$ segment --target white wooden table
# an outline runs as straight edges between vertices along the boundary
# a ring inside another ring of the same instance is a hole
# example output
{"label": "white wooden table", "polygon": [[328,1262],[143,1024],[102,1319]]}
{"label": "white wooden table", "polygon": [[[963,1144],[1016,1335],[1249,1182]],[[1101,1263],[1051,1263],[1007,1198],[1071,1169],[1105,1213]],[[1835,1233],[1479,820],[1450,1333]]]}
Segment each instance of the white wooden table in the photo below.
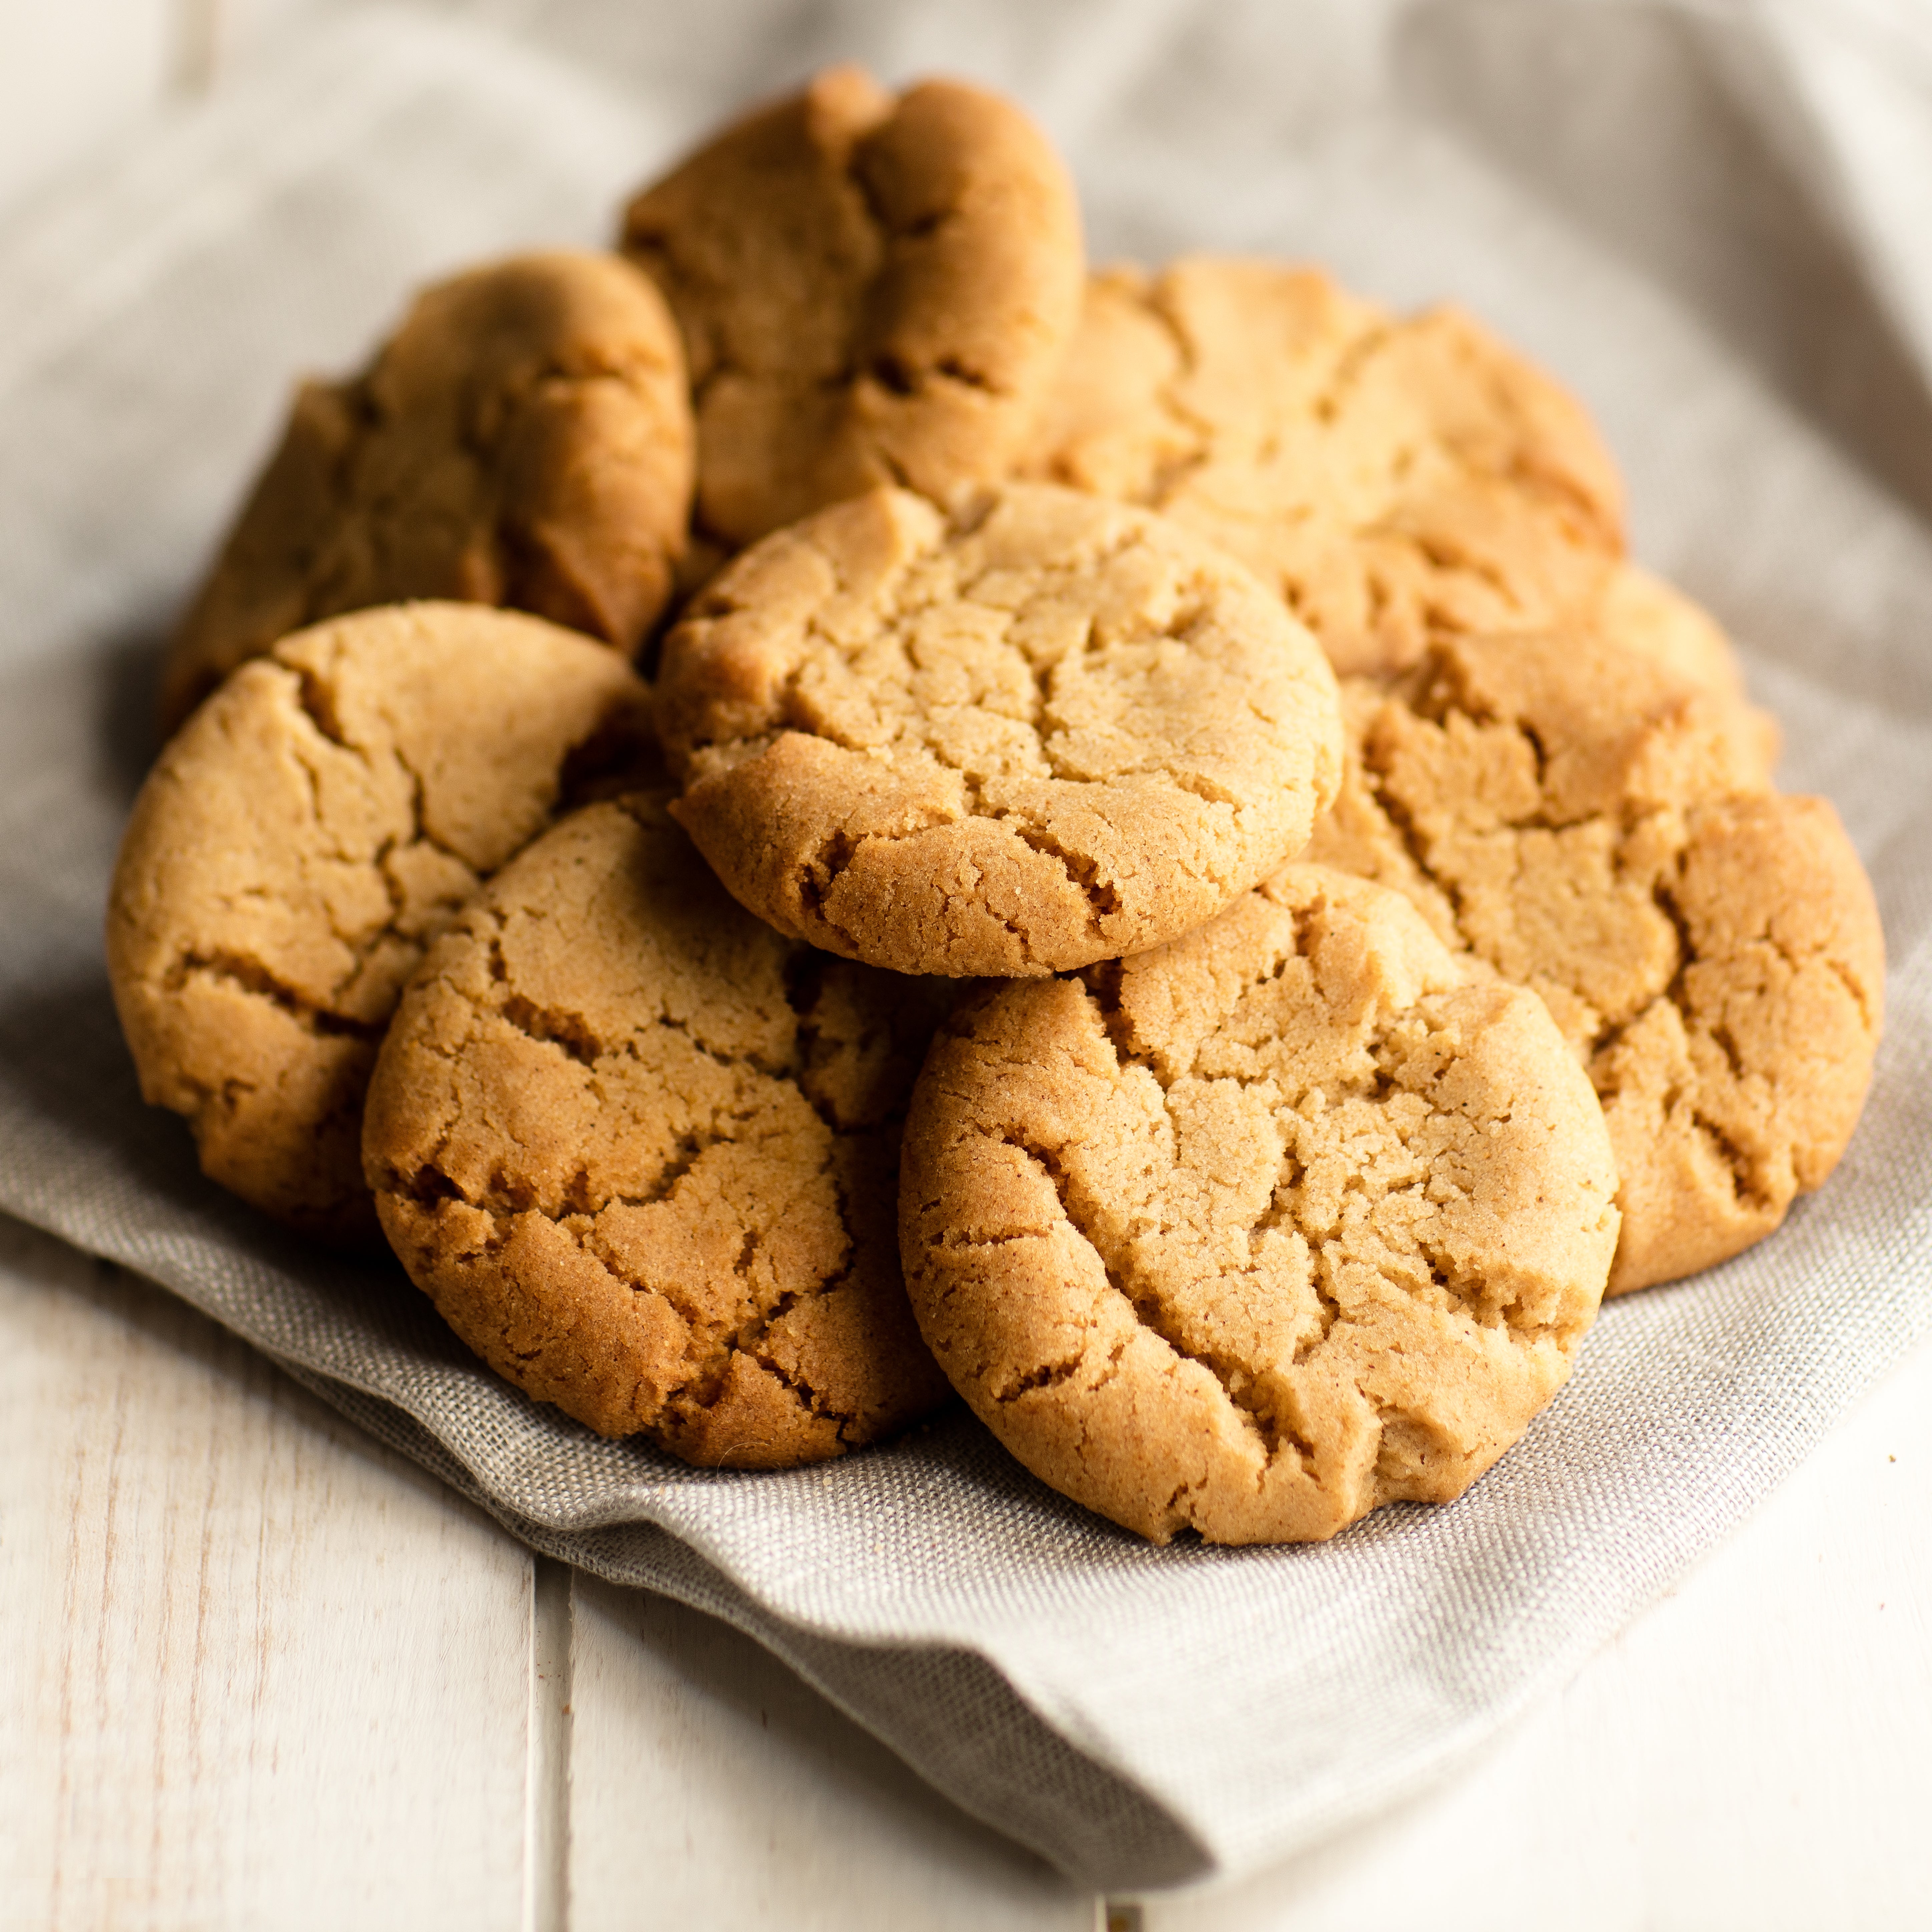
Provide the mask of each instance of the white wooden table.
{"label": "white wooden table", "polygon": [[[1894,1375],[1730,1544],[1458,1780],[1306,1857],[1232,1888],[1133,1901],[1096,1900],[955,1810],[755,1646],[698,1614],[594,1582],[538,1558],[165,1293],[0,1218],[0,1922],[26,1927],[464,1928],[1143,1928],[1144,1932],[1340,1932],[1387,1926],[1705,1932],[1932,1927],[1932,1352]],[[0,16],[0,210],[172,91],[209,86],[226,50],[302,0],[13,0]]]}
{"label": "white wooden table", "polygon": [[[0,1922],[64,1928],[1090,1928],[1102,1905],[951,1808],[756,1646],[702,1616],[578,1576],[531,1553],[163,1291],[0,1220],[0,1592],[10,1659],[0,1694]],[[1311,1856],[1233,1888],[1139,1902],[1148,1932],[1310,1932],[1394,1925],[1669,1932],[1932,1925],[1932,1352],[1886,1384],[1737,1538],[1462,1778]]]}

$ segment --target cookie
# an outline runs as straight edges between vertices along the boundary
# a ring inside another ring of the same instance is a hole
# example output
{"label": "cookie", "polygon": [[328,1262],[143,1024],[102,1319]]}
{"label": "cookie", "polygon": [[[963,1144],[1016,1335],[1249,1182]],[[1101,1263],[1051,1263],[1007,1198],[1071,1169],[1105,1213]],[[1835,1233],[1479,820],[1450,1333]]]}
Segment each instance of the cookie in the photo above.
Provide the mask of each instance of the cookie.
{"label": "cookie", "polygon": [[881,485],[898,484],[944,501],[960,486],[1002,478],[1018,453],[1075,330],[1084,271],[1076,200],[1063,166],[1042,134],[1008,101],[955,81],[928,81],[896,98],[850,66],[822,71],[802,92],[761,110],[727,130],[629,203],[621,245],[663,288],[682,330],[696,398],[698,446],[698,523],[701,532],[734,550],[827,504]]}
{"label": "cookie", "polygon": [[1020,472],[1159,509],[1230,550],[1280,592],[1344,673],[1385,672],[1409,665],[1435,635],[1539,628],[1599,598],[1622,551],[1622,490],[1615,466],[1583,410],[1545,376],[1453,308],[1398,320],[1316,271],[1253,260],[1192,257],[1154,275],[1113,268],[1090,280],[1080,330]]}
{"label": "cookie", "polygon": [[1034,976],[1146,949],[1207,920],[1300,848],[1338,783],[1340,730],[1333,678],[1314,640],[1241,566],[1157,516],[1065,490],[1030,485],[986,494],[947,518],[910,492],[882,492],[833,508],[770,538],[729,567],[667,639],[658,694],[659,727],[683,793],[674,811],[736,898],[780,929],[829,950],[908,973]]}
{"label": "cookie", "polygon": [[428,956],[398,1012],[371,1085],[364,1146],[384,1226],[409,1272],[467,1345],[517,1385],[609,1436],[641,1434],[698,1464],[769,1468],[822,1460],[878,1438],[930,1409],[946,1391],[912,1323],[898,1267],[892,1218],[900,1124],[920,1055],[955,989],[854,967],[785,940],[734,905],[664,810],[661,795],[590,806],[545,833],[474,900]]}
{"label": "cookie", "polygon": [[[1571,619],[1568,628],[1588,627],[1606,643],[1650,657],[1679,679],[1715,696],[1742,705],[1748,701],[1742,670],[1730,638],[1710,614],[1665,580],[1628,561],[1612,568],[1596,598]],[[1768,713],[1754,710],[1750,714],[1766,738],[1767,760],[1774,764],[1778,746],[1778,727]]]}
{"label": "cookie", "polygon": [[1072,978],[1009,986],[943,1028],[922,1072],[908,1123],[899,1209],[906,1279],[922,1330],[955,1385],[1009,1450],[1049,1484],[1156,1542],[1187,1528],[1215,1543],[1322,1540],[1388,1501],[1448,1501],[1496,1460],[1562,1383],[1597,1309],[1617,1234],[1614,1166],[1594,1096],[1541,1004],[1520,988],[1471,981],[1399,896],[1319,867],[1288,867],[1205,927],[1157,950]]}
{"label": "cookie", "polygon": [[1882,942],[1869,884],[1829,804],[1769,791],[1767,735],[1748,710],[1675,676],[1663,662],[1579,634],[1439,642],[1406,680],[1344,681],[1352,752],[1342,796],[1309,855],[1402,890],[1442,937],[1543,997],[1601,1096],[1622,1180],[1623,1236],[1609,1288],[1612,1294],[1675,1278],[1724,1260],[1776,1228],[1796,1195],[1822,1184],[1848,1142],[1869,1081],[1882,1010]]}
{"label": "cookie", "polygon": [[307,382],[298,392],[284,436],[170,644],[161,683],[162,723],[170,731],[230,669],[298,627],[342,612],[410,598],[454,598],[530,610],[633,652],[667,603],[683,550],[692,484],[693,440],[682,358],[675,328],[655,287],[620,258],[593,253],[522,256],[455,278],[424,292],[363,375],[343,383]]}
{"label": "cookie", "polygon": [[362,1098],[388,1018],[426,945],[478,884],[543,827],[558,802],[612,769],[637,778],[652,758],[646,689],[617,655],[586,638],[535,619],[470,605],[421,604],[363,612],[302,632],[238,670],[170,743],[141,790],[122,844],[107,908],[107,960],[116,1004],[147,1100],[187,1116],[208,1176],[295,1228],[345,1245],[381,1246],[374,1208],[360,1174]]}

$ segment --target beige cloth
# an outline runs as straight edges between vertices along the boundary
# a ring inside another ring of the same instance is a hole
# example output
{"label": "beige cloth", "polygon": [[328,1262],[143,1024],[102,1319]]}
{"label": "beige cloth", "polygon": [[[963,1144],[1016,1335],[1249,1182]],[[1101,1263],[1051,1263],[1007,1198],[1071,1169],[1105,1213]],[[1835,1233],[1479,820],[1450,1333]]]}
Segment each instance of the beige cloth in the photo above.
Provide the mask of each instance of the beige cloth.
{"label": "beige cloth", "polygon": [[[1566,1673],[1724,1534],[1932,1317],[1932,33],[1906,8],[1334,1],[1292,9],[1172,0],[1092,6],[665,7],[559,2],[543,12],[554,58],[425,15],[353,16],[289,44],[232,92],[0,235],[0,1204],[184,1294],[546,1551],[715,1611],[764,1640],[958,1801],[1090,1882],[1126,1887],[1250,1868],[1309,1844],[1449,1767]],[[1068,149],[1100,254],[1233,247],[1316,257],[1397,303],[1454,294],[1564,375],[1597,410],[1630,474],[1637,549],[1712,604],[1746,645],[1754,685],[1787,726],[1786,783],[1834,797],[1874,872],[1893,957],[1888,1034],[1870,1111],[1840,1172],[1775,1238],[1718,1271],[1608,1308],[1571,1382],[1520,1447],[1455,1507],[1386,1510],[1327,1546],[1154,1550],[1042,1490],[958,1411],[902,1444],[790,1475],[698,1472],[538,1411],[470,1360],[396,1270],[322,1261],[200,1180],[182,1124],[140,1107],[100,964],[100,907],[118,830],[145,760],[155,646],[304,368],[352,367],[413,285],[494,249],[602,236],[625,190],[734,102],[837,52],[866,56],[890,75],[952,64],[1020,92]]]}

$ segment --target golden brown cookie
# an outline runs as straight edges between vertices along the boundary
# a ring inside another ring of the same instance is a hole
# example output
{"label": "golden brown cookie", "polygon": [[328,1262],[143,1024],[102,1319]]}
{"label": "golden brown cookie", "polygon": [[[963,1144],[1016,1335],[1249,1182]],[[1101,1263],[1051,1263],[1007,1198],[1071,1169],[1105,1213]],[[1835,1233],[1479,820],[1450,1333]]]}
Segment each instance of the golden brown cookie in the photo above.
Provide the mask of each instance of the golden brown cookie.
{"label": "golden brown cookie", "polygon": [[622,245],[662,286],[682,328],[695,392],[699,452],[698,520],[701,531],[735,549],[821,506],[883,484],[900,484],[944,502],[961,485],[1006,476],[1070,340],[1079,310],[1083,266],[1076,200],[1062,165],[1039,130],[1006,100],[953,81],[928,81],[896,98],[849,65],[821,72],[802,92],[761,110],[727,130],[630,203]]}
{"label": "golden brown cookie", "polygon": [[370,1088],[364,1154],[386,1230],[408,1270],[466,1344],[518,1386],[610,1436],[640,1433],[692,1462],[768,1468],[821,1460],[878,1438],[932,1408],[946,1388],[914,1329],[898,1274],[892,1219],[900,1120],[920,1058],[954,989],[855,967],[784,940],[731,903],[653,796],[591,806],[548,832],[480,893],[428,956],[398,1012]]}
{"label": "golden brown cookie", "polygon": [[458,277],[424,292],[364,374],[346,382],[303,385],[282,439],[170,644],[160,700],[164,729],[170,730],[230,669],[299,626],[354,609],[412,598],[448,598],[528,610],[632,652],[667,602],[684,548],[692,483],[692,429],[677,333],[654,286],[620,258],[592,253],[522,256]]}
{"label": "golden brown cookie", "polygon": [[1673,675],[1662,661],[1579,634],[1438,643],[1405,680],[1344,681],[1352,754],[1341,799],[1312,842],[1309,855],[1402,890],[1445,940],[1468,948],[1505,979],[1538,992],[1597,1084],[1621,1170],[1624,1230],[1610,1292],[1666,1280],[1719,1262],[1772,1231],[1796,1196],[1822,1183],[1850,1138],[1869,1078],[1881,1016],[1883,945],[1868,882],[1828,803],[1769,792],[1767,734],[1749,710]]}
{"label": "golden brown cookie", "polygon": [[[1741,704],[1747,701],[1744,676],[1730,640],[1712,616],[1674,586],[1634,563],[1624,562],[1611,570],[1597,599],[1573,620],[1570,628],[1586,626],[1606,642],[1648,656],[1679,678],[1720,698]],[[1766,734],[1767,759],[1774,764],[1779,734],[1768,713],[1756,712],[1759,729]]]}
{"label": "golden brown cookie", "polygon": [[1458,310],[1445,308],[1398,321],[1314,270],[1251,260],[1195,256],[1154,274],[1114,268],[1090,280],[1081,328],[1021,472],[1161,510],[1236,554],[1282,594],[1345,674],[1402,669],[1436,635],[1539,628],[1593,603],[1621,554],[1621,482],[1586,412],[1553,383]]}
{"label": "golden brown cookie", "polygon": [[909,1291],[924,1334],[955,1384],[1005,1445],[1045,1481],[1157,1542],[1189,1528],[1212,1542],[1250,1543],[1324,1539],[1387,1501],[1453,1498],[1504,1452],[1563,1381],[1597,1308],[1616,1238],[1614,1169],[1601,1116],[1587,1083],[1540,1003],[1519,988],[1471,980],[1398,896],[1316,866],[1289,866],[1207,926],[1156,951],[1071,979],[1010,986],[955,1016],[928,1055],[907,1124],[900,1233]]}
{"label": "golden brown cookie", "polygon": [[620,657],[588,639],[535,619],[470,605],[424,604],[372,610],[302,632],[237,671],[167,746],[141,791],[123,840],[108,903],[107,958],[116,1000],[147,1100],[188,1116],[208,1176],[293,1226],[342,1244],[381,1245],[373,1204],[360,1176],[362,1095],[390,1012],[425,946],[478,883],[536,833],[560,800],[612,769],[637,778],[653,758],[646,688]]}
{"label": "golden brown cookie", "polygon": [[948,518],[909,492],[884,492],[835,507],[767,539],[723,573],[667,640],[658,690],[660,730],[685,792],[674,810],[735,896],[779,928],[830,950],[905,972],[1028,976],[1144,950],[1202,922],[1300,848],[1338,782],[1340,730],[1332,676],[1312,638],[1241,566],[1159,517],[1062,489],[1027,485],[985,495]]}

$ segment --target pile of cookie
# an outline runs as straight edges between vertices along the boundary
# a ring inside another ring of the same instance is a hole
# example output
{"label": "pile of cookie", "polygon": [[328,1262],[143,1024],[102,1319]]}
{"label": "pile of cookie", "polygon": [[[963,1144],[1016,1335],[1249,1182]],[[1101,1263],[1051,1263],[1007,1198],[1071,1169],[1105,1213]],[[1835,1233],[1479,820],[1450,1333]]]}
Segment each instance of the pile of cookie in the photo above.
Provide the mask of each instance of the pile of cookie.
{"label": "pile of cookie", "polygon": [[944,80],[893,95],[845,68],[728,129],[629,204],[616,252],[523,256],[430,290],[359,376],[309,386],[169,650],[161,700],[170,738],[128,826],[108,910],[110,970],[146,1096],[187,1116],[209,1176],[316,1240],[392,1250],[464,1341],[536,1400],[703,1465],[784,1468],[880,1439],[958,1392],[1029,1469],[1154,1540],[1318,1539],[1390,1499],[1449,1500],[1496,1460],[1563,1381],[1603,1298],[1706,1268],[1766,1234],[1838,1160],[1862,1104],[1880,1024],[1882,949],[1870,888],[1830,806],[1773,788],[1774,736],[1710,620],[1624,555],[1616,472],[1580,408],[1464,316],[1394,317],[1309,268],[1214,258],[1088,274],[1071,184],[1044,138],[1010,103]]}

